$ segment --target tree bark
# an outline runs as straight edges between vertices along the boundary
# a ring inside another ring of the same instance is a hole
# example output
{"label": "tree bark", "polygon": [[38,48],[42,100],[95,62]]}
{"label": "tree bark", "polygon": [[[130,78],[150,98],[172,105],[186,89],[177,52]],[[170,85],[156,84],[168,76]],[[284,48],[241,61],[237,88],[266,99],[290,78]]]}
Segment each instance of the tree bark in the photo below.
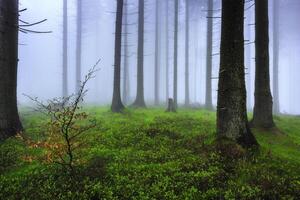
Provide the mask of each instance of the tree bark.
{"label": "tree bark", "polygon": [[176,112],[176,110],[173,99],[169,98],[168,101],[168,106],[166,112]]}
{"label": "tree bark", "polygon": [[244,0],[222,0],[222,22],[221,45],[221,51],[218,90],[217,121],[217,137],[220,139],[226,138],[232,140],[245,147],[250,147],[257,144],[256,140],[251,131],[248,125],[248,122],[246,108],[246,89],[245,82],[244,59]]}
{"label": "tree bark", "polygon": [[186,8],[185,25],[185,45],[185,106],[189,106],[190,102],[190,97],[189,76],[189,42],[190,26],[189,28],[190,15],[189,8],[190,10],[189,3],[190,0],[186,0]]}
{"label": "tree bark", "polygon": [[23,129],[19,117],[17,105],[17,77],[18,55],[18,36],[19,14],[19,0],[0,0],[0,5],[1,9],[0,16],[0,141],[7,139],[7,138],[15,135]]}
{"label": "tree bark", "polygon": [[117,0],[116,24],[115,29],[115,48],[114,69],[114,80],[113,95],[112,104],[111,108],[112,112],[121,112],[124,108],[124,106],[121,100],[121,89],[120,91],[121,85],[121,60],[122,40],[122,28],[123,8],[123,0]]}
{"label": "tree bark", "polygon": [[207,44],[206,63],[206,90],[205,103],[205,107],[208,109],[213,109],[212,100],[212,79],[211,81],[212,75],[212,55],[213,35],[213,11],[214,7],[213,4],[213,0],[208,0],[208,7],[207,26]]}
{"label": "tree bark", "polygon": [[79,91],[81,83],[81,66],[82,48],[82,0],[77,0],[77,27],[76,44],[76,78],[75,76],[76,83],[75,87],[77,92]]}
{"label": "tree bark", "polygon": [[124,104],[127,104],[129,100],[130,90],[129,70],[129,65],[128,42],[128,4],[128,0],[125,0],[124,3],[125,12],[123,13],[124,19],[124,54],[123,58],[124,58],[123,79],[123,100]]}
{"label": "tree bark", "polygon": [[274,101],[274,105],[273,110],[275,114],[279,114],[280,112],[279,90],[279,4],[278,6],[279,2],[278,0],[273,0],[273,89]]}
{"label": "tree bark", "polygon": [[137,59],[137,93],[135,102],[133,104],[134,107],[146,107],[145,101],[144,98],[144,0],[139,0],[139,9],[138,14],[139,12],[138,23],[138,40]]}
{"label": "tree bark", "polygon": [[68,9],[67,0],[64,0],[63,3],[63,47],[62,45],[63,51],[63,56],[62,61],[63,59],[62,68],[63,66],[62,81],[62,97],[67,97],[68,95]]}
{"label": "tree bark", "polygon": [[[200,11],[202,6],[203,5],[199,4],[193,12],[196,13],[196,25],[192,28],[194,28],[194,37],[195,44],[194,61],[195,59],[194,68],[194,84],[193,82],[194,88],[194,100],[195,106],[198,102],[196,101],[198,101],[197,96],[198,92],[202,92],[197,89],[202,87],[198,87],[198,76],[201,77],[201,69],[200,71],[201,65],[199,65],[199,60],[202,60],[198,58],[200,57],[199,51],[200,53],[199,43],[201,35],[200,32],[202,24],[201,23],[201,14],[199,14]],[[199,72],[198,70],[199,68]]]}
{"label": "tree bark", "polygon": [[177,100],[177,98],[178,76],[177,78],[178,70],[177,72],[178,68],[178,19],[179,5],[179,0],[175,0],[174,6],[175,8],[174,25],[174,69],[173,76],[174,74],[173,83],[173,96],[174,106],[176,110],[178,106]]}
{"label": "tree bark", "polygon": [[170,96],[169,83],[169,0],[166,0],[166,25],[165,23],[166,29],[166,98],[167,104]]}
{"label": "tree bark", "polygon": [[157,105],[159,104],[159,66],[159,39],[160,41],[159,35],[160,37],[159,30],[159,22],[160,18],[159,13],[159,0],[156,0],[155,11],[156,18],[155,21],[155,70],[154,87],[154,104]]}
{"label": "tree bark", "polygon": [[273,104],[270,86],[269,58],[269,30],[268,7],[268,0],[255,0],[255,14],[256,28],[255,32],[256,62],[255,85],[255,101],[253,117],[252,124],[254,127],[267,128],[271,128],[275,126],[273,119],[272,104]]}

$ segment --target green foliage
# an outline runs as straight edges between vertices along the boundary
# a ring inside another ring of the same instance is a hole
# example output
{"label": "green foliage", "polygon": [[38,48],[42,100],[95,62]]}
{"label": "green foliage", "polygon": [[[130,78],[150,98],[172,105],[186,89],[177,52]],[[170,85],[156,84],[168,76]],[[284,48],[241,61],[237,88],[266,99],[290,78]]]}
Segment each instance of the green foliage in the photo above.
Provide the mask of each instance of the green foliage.
{"label": "green foliage", "polygon": [[6,171],[12,170],[18,166],[20,165],[22,154],[23,156],[23,147],[21,143],[13,139],[9,139],[4,143],[0,143],[0,174],[4,173]]}
{"label": "green foliage", "polygon": [[[176,113],[165,113],[163,109],[141,110],[128,110],[123,114],[114,114],[107,112],[108,108],[98,108],[93,107],[84,109],[86,113],[96,118],[97,123],[101,123],[101,127],[97,127],[82,138],[86,145],[81,148],[79,157],[89,161],[80,164],[74,177],[67,176],[54,166],[46,166],[41,163],[33,163],[27,162],[21,166],[13,164],[14,168],[5,168],[0,176],[0,199],[48,199],[54,197],[58,199],[112,199],[134,199],[138,200],[157,199],[184,199],[189,200],[214,199],[297,199],[300,195],[300,159],[300,140],[299,129],[300,119],[291,117],[276,117],[276,122],[284,134],[254,130],[261,146],[260,151],[246,151],[241,147],[229,141],[224,141],[220,143],[214,141],[215,121],[215,113],[198,110],[180,110]],[[29,138],[43,138],[41,131],[34,131],[39,122],[33,114],[32,116],[25,119],[25,126],[32,131],[26,134]],[[18,155],[26,154],[35,155],[36,151],[30,151],[29,147],[20,147],[18,140],[13,139],[2,145],[11,145],[19,148]],[[0,150],[8,148],[1,145]]]}
{"label": "green foliage", "polygon": [[17,199],[33,199],[46,200],[54,198],[63,200],[76,199],[91,199],[94,195],[99,196],[109,196],[109,194],[105,194],[106,190],[100,184],[99,180],[92,180],[88,177],[81,176],[77,176],[78,179],[65,175],[62,171],[58,171],[54,169],[48,168],[43,169],[35,170],[21,176],[11,177],[0,176],[0,199],[12,200]]}

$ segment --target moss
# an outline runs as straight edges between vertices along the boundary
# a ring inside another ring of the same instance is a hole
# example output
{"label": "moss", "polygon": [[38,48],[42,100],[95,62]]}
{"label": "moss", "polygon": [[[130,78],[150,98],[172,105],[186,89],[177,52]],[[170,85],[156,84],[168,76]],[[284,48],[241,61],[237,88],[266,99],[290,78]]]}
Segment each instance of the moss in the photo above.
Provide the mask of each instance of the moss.
{"label": "moss", "polygon": [[[127,110],[122,114],[112,114],[107,107],[87,107],[86,111],[96,118],[98,125],[95,129],[89,132],[84,139],[85,143],[79,156],[84,161],[79,169],[75,182],[61,172],[57,171],[55,166],[48,166],[37,160],[33,162],[26,162],[22,159],[22,155],[33,156],[39,154],[40,150],[34,150],[26,146],[14,137],[0,146],[1,153],[7,150],[17,149],[17,158],[10,156],[1,160],[9,158],[15,160],[2,170],[0,177],[0,199],[18,199],[21,195],[23,199],[48,199],[54,196],[60,199],[180,199],[297,199],[300,195],[300,173],[299,169],[300,159],[300,118],[288,116],[279,116],[275,118],[278,128],[285,134],[275,134],[271,132],[259,130],[253,130],[261,147],[259,151],[251,152],[230,141],[223,141],[219,143],[215,141],[215,113],[203,110],[179,109],[177,113],[166,113],[163,108]],[[43,131],[40,125],[42,119],[40,115],[26,111],[21,111],[27,132],[25,136],[36,140],[43,139]]]}

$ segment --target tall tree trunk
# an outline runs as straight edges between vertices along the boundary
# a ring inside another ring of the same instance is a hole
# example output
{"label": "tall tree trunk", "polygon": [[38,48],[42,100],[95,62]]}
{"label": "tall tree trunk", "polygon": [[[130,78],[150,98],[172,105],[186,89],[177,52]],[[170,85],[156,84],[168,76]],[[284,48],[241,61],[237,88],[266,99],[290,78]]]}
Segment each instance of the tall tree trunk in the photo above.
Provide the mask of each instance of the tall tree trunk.
{"label": "tall tree trunk", "polygon": [[123,15],[124,17],[124,53],[123,60],[124,58],[123,79],[123,101],[126,105],[127,104],[129,100],[130,90],[130,86],[129,88],[130,83],[129,76],[129,63],[128,44],[128,5],[128,0],[124,0],[124,5],[125,11]]}
{"label": "tall tree trunk", "polygon": [[144,99],[144,0],[139,0],[139,9],[138,14],[139,12],[138,23],[138,40],[137,59],[137,94],[135,102],[133,104],[134,107],[146,107],[146,105]]}
{"label": "tall tree trunk", "polygon": [[178,19],[179,5],[179,0],[175,0],[174,6],[175,8],[174,25],[174,69],[173,76],[174,74],[173,82],[174,80],[173,87],[174,104],[175,110],[178,106],[177,98],[178,76],[177,78],[178,71],[177,73],[178,67]]}
{"label": "tall tree trunk", "polygon": [[189,24],[190,20],[189,3],[190,0],[186,0],[186,8],[185,25],[185,45],[185,106],[189,106],[190,102],[190,97],[189,76],[189,39],[190,29]]}
{"label": "tall tree trunk", "polygon": [[[198,83],[197,81],[198,66],[199,68],[200,69],[199,62],[198,57],[199,59],[199,53],[198,38],[196,34],[197,39],[196,37],[196,41],[195,54],[195,59],[194,74],[194,84],[193,82],[194,86],[194,103],[197,104],[197,98],[198,86],[197,82]],[[200,71],[202,70],[198,70]]]}
{"label": "tall tree trunk", "polygon": [[[201,28],[201,20],[197,20],[200,19],[200,16],[197,15],[197,19],[196,24],[194,28],[194,32],[195,50],[195,58],[194,75],[194,101],[197,105],[197,99],[198,85],[198,81],[197,79],[198,75],[201,77],[201,69],[200,71],[201,66],[199,64],[199,60],[202,60],[198,58],[200,57],[199,53],[200,52],[199,49],[200,30]],[[197,7],[197,11],[195,12],[199,12],[199,9],[201,9],[201,6],[198,5]],[[200,74],[198,74],[198,68],[199,68],[199,70]],[[199,88],[201,88],[200,86]]]}
{"label": "tall tree trunk", "polygon": [[271,92],[270,87],[269,59],[269,31],[268,8],[268,0],[255,0],[255,14],[256,28],[255,32],[256,62],[255,85],[255,101],[253,118],[252,122],[253,126],[257,127],[266,128],[271,128],[275,126],[273,119],[272,107],[273,105]]}
{"label": "tall tree trunk", "polygon": [[169,81],[169,0],[166,0],[166,25],[165,23],[166,29],[166,102],[168,105],[169,98],[170,98]]}
{"label": "tall tree trunk", "polygon": [[81,65],[82,47],[82,0],[77,0],[77,27],[76,44],[76,81],[76,92],[79,91],[81,83]]}
{"label": "tall tree trunk", "polygon": [[213,108],[212,101],[212,79],[211,81],[212,75],[212,55],[213,35],[213,10],[214,8],[213,4],[213,0],[208,0],[208,7],[207,26],[207,44],[206,62],[206,89],[205,102],[205,106],[207,109],[211,109]]}
{"label": "tall tree trunk", "polygon": [[20,131],[22,131],[22,125],[20,121],[18,112],[17,103],[17,77],[18,55],[18,35],[19,13],[18,14],[19,0],[0,0],[0,5],[1,9],[0,16],[0,31],[1,29],[0,38],[0,141],[17,134]]}
{"label": "tall tree trunk", "polygon": [[279,90],[279,4],[278,6],[279,2],[278,0],[273,0],[273,90],[274,102],[274,106],[273,110],[275,114],[279,114],[280,112]]}
{"label": "tall tree trunk", "polygon": [[159,13],[159,0],[156,0],[155,11],[156,16],[155,23],[155,70],[154,87],[154,104],[157,105],[159,104],[159,66],[159,39],[160,41],[159,35],[160,37],[159,30],[159,22],[160,18]]}
{"label": "tall tree trunk", "polygon": [[115,48],[114,69],[114,79],[113,96],[111,110],[114,112],[120,112],[124,109],[124,105],[122,104],[121,97],[121,89],[120,91],[121,85],[121,60],[122,40],[122,28],[123,8],[123,0],[117,0],[116,24],[115,29]]}
{"label": "tall tree trunk", "polygon": [[63,66],[62,81],[62,95],[63,97],[67,97],[68,95],[68,9],[67,0],[64,0],[63,3],[63,47],[62,45],[63,51],[63,56],[62,61],[63,59],[62,68]]}
{"label": "tall tree trunk", "polygon": [[248,124],[246,108],[246,91],[245,82],[244,59],[244,0],[222,0],[222,22],[221,45],[221,53],[220,64],[218,94],[217,117],[217,135],[219,139],[226,138],[234,141],[246,147],[249,147],[257,144],[255,137],[252,134]]}

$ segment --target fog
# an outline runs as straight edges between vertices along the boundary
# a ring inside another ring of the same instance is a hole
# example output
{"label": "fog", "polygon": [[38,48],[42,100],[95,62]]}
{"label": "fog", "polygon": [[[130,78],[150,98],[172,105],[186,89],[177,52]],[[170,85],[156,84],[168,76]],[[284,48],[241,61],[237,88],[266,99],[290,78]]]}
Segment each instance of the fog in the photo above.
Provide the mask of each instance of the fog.
{"label": "fog", "polygon": [[[52,31],[52,33],[38,34],[28,34],[20,33],[19,39],[18,97],[20,105],[26,105],[31,102],[24,94],[45,99],[62,96],[62,35],[63,13],[63,0],[20,0],[20,9],[28,8],[21,14],[20,19],[30,22],[35,22],[47,18],[47,21],[32,28],[37,31]],[[86,98],[87,103],[93,104],[110,105],[112,97],[113,79],[114,44],[116,0],[85,0],[82,7],[83,15],[82,24],[83,28],[82,45],[82,77],[100,59],[99,70],[94,79],[88,83],[89,92]],[[300,114],[300,75],[300,55],[300,30],[299,21],[300,0],[277,0],[280,1],[279,18],[279,89],[280,109],[281,113]],[[204,104],[205,96],[207,11],[206,1],[196,1],[191,12],[190,53],[189,57],[190,63],[190,97],[192,103]],[[144,68],[146,105],[152,105],[154,100],[154,78],[155,0],[147,0],[145,10],[145,56]],[[133,102],[136,93],[137,63],[136,53],[137,49],[137,0],[129,0],[128,7],[129,50],[130,86],[130,101]],[[68,89],[69,93],[75,92],[76,22],[76,0],[68,0]],[[244,48],[250,49],[251,64],[247,69],[246,81],[251,83],[247,93],[251,98],[251,108],[254,101],[254,76],[255,72],[254,25],[254,7],[249,2],[245,4],[248,8],[245,14],[245,39],[250,41]],[[179,32],[178,89],[178,104],[184,104],[185,26],[185,10],[184,1],[180,0]],[[213,64],[212,85],[214,106],[216,105],[219,57],[220,29],[220,1],[215,1],[214,15]],[[161,3],[161,8],[159,57],[160,61],[160,101],[165,103],[166,97],[165,81],[166,49],[166,29],[165,4]],[[169,47],[170,79],[169,86],[172,97],[173,57],[173,23],[174,11],[173,1],[170,1],[169,10]],[[270,58],[271,80],[272,85],[272,50],[273,46],[272,41],[273,34],[272,30],[272,1],[270,1],[269,17],[270,23]]]}

